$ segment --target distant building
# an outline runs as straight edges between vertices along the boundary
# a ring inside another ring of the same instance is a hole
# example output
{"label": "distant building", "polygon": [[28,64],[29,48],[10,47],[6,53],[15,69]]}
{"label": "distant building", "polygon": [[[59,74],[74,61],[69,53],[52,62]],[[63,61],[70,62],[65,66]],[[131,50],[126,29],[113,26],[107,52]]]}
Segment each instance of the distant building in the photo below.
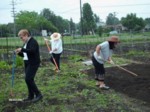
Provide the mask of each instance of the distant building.
{"label": "distant building", "polygon": [[117,32],[129,30],[121,24],[116,24],[118,25],[106,25],[105,28],[109,28],[114,30],[115,31],[119,31]]}
{"label": "distant building", "polygon": [[103,28],[106,24],[103,22],[100,22],[96,23],[96,25],[97,27],[102,26]]}
{"label": "distant building", "polygon": [[147,24],[144,29],[147,31],[150,31],[150,24]]}

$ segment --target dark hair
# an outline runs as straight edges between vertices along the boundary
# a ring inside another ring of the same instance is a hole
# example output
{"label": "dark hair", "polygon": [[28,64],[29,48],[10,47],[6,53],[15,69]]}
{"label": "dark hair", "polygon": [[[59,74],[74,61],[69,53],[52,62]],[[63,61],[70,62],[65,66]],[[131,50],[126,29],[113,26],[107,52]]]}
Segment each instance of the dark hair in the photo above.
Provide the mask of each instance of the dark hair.
{"label": "dark hair", "polygon": [[108,41],[109,43],[109,47],[110,49],[114,49],[115,47],[115,42]]}

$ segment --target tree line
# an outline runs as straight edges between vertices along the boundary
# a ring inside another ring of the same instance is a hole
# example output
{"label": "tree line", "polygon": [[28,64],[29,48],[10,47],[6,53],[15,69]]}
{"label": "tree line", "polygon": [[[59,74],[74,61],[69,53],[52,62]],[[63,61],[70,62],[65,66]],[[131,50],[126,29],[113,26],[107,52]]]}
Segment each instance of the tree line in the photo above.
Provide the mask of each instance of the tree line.
{"label": "tree line", "polygon": [[[17,32],[21,29],[24,28],[28,29],[31,33],[33,35],[41,35],[41,30],[47,30],[48,33],[59,32],[63,34],[63,33],[76,34],[80,34],[82,33],[84,35],[92,34],[96,34],[96,33],[100,35],[103,33],[108,33],[109,31],[116,30],[114,26],[120,24],[127,28],[128,31],[138,31],[142,30],[145,26],[146,24],[150,24],[150,18],[146,18],[145,20],[141,18],[139,18],[133,13],[129,14],[128,13],[126,17],[122,17],[120,21],[116,16],[115,12],[109,14],[107,17],[105,25],[101,25],[102,21],[101,21],[99,16],[93,12],[91,7],[89,3],[84,3],[82,9],[82,14],[79,23],[74,23],[72,18],[69,19],[71,20],[65,19],[60,16],[55,15],[54,12],[47,8],[44,8],[39,15],[36,11],[29,12],[31,11],[21,11],[15,15],[15,22],[13,23],[4,24],[0,24],[0,37],[12,37]],[[111,26],[109,27],[104,27],[106,26]]]}

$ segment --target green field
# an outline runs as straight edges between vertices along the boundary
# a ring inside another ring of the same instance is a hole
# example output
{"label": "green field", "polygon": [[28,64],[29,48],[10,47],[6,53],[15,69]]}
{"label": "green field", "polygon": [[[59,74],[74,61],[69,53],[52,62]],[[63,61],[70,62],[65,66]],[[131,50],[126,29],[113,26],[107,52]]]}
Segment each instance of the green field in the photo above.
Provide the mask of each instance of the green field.
{"label": "green field", "polygon": [[[80,37],[65,36],[62,38],[63,42],[63,44],[83,44],[87,43],[85,44],[95,43],[99,43],[103,41],[107,40],[108,37],[100,37],[96,35],[94,36],[89,35],[87,36],[82,36],[84,37],[78,36]],[[124,34],[120,34],[118,35],[122,43],[123,42],[142,42],[146,41],[144,42],[150,41],[150,33],[148,32],[144,32],[146,33],[132,34],[133,35],[125,33]],[[15,37],[10,37],[6,38],[0,38],[0,46],[20,46],[22,45],[22,41],[18,38],[20,37],[13,38]],[[34,37],[39,43],[40,45],[44,45],[45,43],[43,39],[43,37],[41,37],[37,36],[39,37]],[[47,38],[51,39],[48,37],[47,37]]]}

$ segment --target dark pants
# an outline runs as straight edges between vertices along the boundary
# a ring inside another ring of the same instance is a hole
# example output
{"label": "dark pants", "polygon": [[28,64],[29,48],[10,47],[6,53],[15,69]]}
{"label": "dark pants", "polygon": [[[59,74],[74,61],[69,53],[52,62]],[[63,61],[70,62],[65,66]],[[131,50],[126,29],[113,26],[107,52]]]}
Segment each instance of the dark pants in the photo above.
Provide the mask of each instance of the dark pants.
{"label": "dark pants", "polygon": [[28,97],[30,98],[34,98],[34,95],[38,96],[40,93],[40,92],[37,87],[34,81],[34,78],[38,69],[39,65],[40,64],[36,65],[32,65],[25,62],[25,81],[28,88]]}
{"label": "dark pants", "polygon": [[92,57],[92,61],[94,66],[95,72],[95,79],[99,81],[104,81],[105,69],[103,64],[101,64],[98,62],[97,61],[94,57],[93,55]]}
{"label": "dark pants", "polygon": [[52,53],[52,55],[50,59],[52,63],[56,66],[53,59],[54,58],[58,67],[59,71],[60,69],[60,57],[62,53],[58,54],[56,54]]}

